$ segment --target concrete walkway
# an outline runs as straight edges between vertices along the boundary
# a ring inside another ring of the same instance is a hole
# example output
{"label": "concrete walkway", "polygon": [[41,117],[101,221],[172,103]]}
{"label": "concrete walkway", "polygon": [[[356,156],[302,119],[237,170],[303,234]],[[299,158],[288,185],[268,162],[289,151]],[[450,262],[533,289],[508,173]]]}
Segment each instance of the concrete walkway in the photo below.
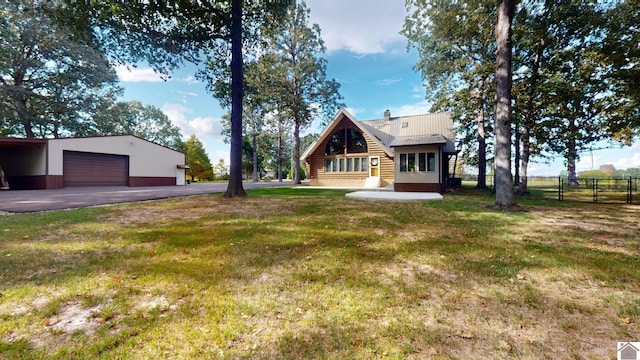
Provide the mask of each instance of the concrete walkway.
{"label": "concrete walkway", "polygon": [[369,188],[339,187],[313,186],[306,186],[300,188],[308,188],[327,189],[327,188],[343,190],[353,190],[353,192],[347,193],[346,197],[352,198],[374,200],[408,201],[422,201],[443,200],[443,196],[441,194],[433,192],[394,192],[392,187],[378,188],[373,189]]}
{"label": "concrete walkway", "polygon": [[[41,190],[0,190],[0,212],[14,213],[44,211],[76,208],[100,205],[150,200],[184,196],[201,195],[226,192],[227,183],[196,183],[184,186],[122,187],[75,187],[59,189]],[[291,186],[292,182],[280,182],[257,183],[248,182],[243,184],[245,189],[249,189],[280,186]]]}
{"label": "concrete walkway", "polygon": [[374,200],[410,201],[422,201],[443,200],[443,196],[439,193],[421,192],[404,192],[382,191],[355,191],[357,192],[347,193],[346,197],[352,198]]}

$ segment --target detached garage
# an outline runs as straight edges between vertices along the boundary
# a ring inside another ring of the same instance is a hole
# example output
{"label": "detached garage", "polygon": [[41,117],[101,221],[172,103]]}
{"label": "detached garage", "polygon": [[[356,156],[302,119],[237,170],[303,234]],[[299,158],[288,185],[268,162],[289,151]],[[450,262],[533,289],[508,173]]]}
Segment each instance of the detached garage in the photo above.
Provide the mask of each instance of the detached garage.
{"label": "detached garage", "polygon": [[0,138],[0,166],[3,170],[11,189],[49,189],[80,186],[164,186],[185,184],[185,154],[131,135],[58,139],[30,139]]}

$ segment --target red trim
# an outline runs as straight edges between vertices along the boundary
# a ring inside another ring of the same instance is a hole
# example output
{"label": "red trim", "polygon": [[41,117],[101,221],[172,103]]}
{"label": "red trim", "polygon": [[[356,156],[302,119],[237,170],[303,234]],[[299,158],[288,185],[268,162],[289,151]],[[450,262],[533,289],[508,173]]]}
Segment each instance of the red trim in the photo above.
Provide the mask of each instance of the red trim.
{"label": "red trim", "polygon": [[129,186],[133,187],[148,186],[176,186],[176,177],[129,177]]}

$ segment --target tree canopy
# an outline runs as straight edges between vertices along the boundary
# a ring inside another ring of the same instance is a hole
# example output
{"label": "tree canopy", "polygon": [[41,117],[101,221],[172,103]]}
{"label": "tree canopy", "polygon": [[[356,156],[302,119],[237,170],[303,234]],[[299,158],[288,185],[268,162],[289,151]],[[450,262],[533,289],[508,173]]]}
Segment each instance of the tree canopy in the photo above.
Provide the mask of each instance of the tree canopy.
{"label": "tree canopy", "polygon": [[56,137],[82,135],[92,127],[92,118],[106,101],[111,101],[120,90],[117,84],[117,77],[108,60],[89,38],[78,35],[73,28],[61,23],[55,15],[60,9],[55,7],[56,2],[24,1],[5,1],[0,14],[0,27],[2,34],[0,38],[0,111],[0,123],[6,134],[34,137]]}
{"label": "tree canopy", "polygon": [[[231,123],[230,178],[225,196],[229,197],[246,195],[242,186],[242,147],[243,87],[243,48],[247,51],[259,36],[261,30],[280,22],[282,12],[289,4],[291,0],[269,1],[217,0],[185,1],[181,0],[134,2],[124,2],[116,0],[108,0],[100,2],[88,2],[78,12],[89,19],[96,31],[96,36],[112,57],[122,62],[133,63],[144,60],[156,69],[165,73],[187,61],[198,63],[207,58],[212,63],[231,68]],[[66,0],[70,3],[76,1]]]}
{"label": "tree canopy", "polygon": [[182,136],[179,127],[173,125],[168,117],[159,109],[152,105],[144,105],[138,101],[129,101],[127,102],[117,102],[110,104],[102,109],[94,118],[95,127],[89,135],[119,135],[128,134],[137,136],[156,143],[162,145],[175,149],[180,149],[182,146]]}

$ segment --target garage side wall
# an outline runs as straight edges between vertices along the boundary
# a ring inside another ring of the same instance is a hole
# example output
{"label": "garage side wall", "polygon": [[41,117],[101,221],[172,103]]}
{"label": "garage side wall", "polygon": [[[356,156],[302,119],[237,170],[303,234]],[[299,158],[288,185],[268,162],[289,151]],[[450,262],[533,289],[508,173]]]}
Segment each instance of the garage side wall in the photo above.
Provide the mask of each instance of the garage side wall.
{"label": "garage side wall", "polygon": [[63,159],[64,151],[86,152],[100,154],[123,155],[129,157],[129,173],[128,186],[144,186],[177,185],[177,165],[185,165],[185,154],[133,136],[112,136],[106,137],[59,139],[49,140],[49,175],[56,176],[64,176]]}

